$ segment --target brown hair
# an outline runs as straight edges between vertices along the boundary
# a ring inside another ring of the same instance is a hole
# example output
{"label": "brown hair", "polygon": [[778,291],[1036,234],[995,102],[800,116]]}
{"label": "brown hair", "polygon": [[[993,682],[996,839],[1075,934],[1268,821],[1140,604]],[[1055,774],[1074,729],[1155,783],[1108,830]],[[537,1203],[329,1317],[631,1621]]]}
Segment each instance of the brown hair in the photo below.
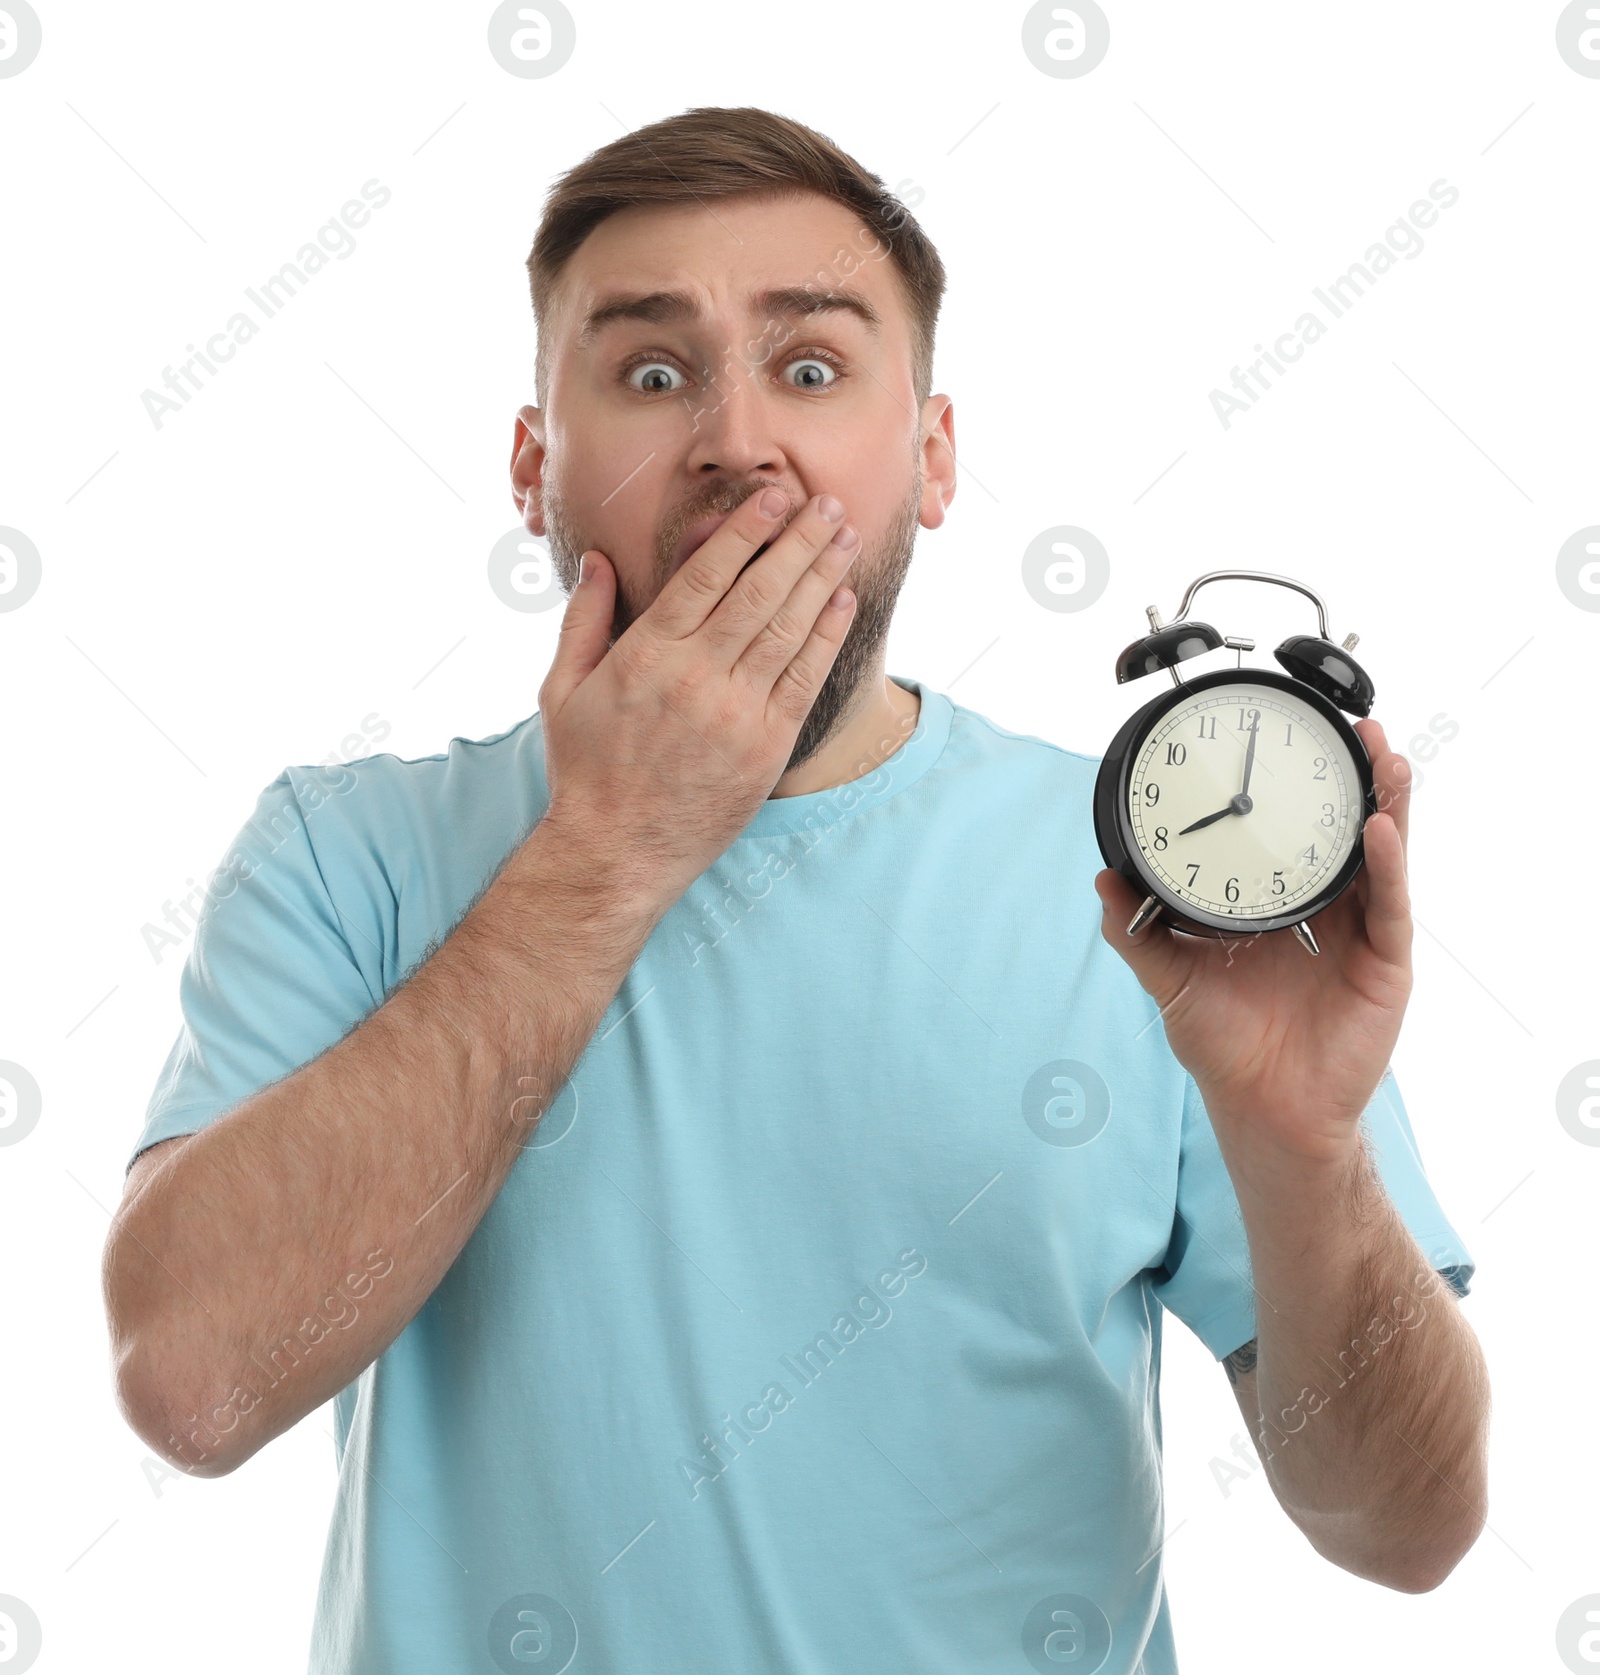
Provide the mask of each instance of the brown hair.
{"label": "brown hair", "polygon": [[[600,148],[558,178],[551,187],[527,263],[536,330],[549,318],[557,281],[566,264],[590,232],[609,215],[633,205],[670,205],[746,196],[815,192],[846,207],[859,217],[896,264],[912,317],[913,379],[918,404],[930,394],[935,328],[946,276],[937,251],[902,202],[874,175],[817,131],[771,111],[750,107],[697,107],[633,131]],[[536,364],[537,399],[543,404],[547,372],[544,333],[540,328]]]}

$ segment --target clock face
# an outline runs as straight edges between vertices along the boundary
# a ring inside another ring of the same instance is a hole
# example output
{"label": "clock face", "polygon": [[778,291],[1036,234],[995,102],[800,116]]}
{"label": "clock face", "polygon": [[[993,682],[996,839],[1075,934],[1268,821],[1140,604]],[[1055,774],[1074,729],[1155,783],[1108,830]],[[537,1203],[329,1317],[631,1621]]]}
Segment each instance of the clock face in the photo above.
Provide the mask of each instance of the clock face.
{"label": "clock face", "polygon": [[1176,900],[1207,915],[1244,921],[1282,916],[1299,906],[1312,912],[1343,870],[1359,837],[1365,811],[1363,781],[1355,759],[1341,732],[1317,709],[1293,692],[1251,679],[1247,670],[1235,679],[1188,693],[1179,689],[1135,751],[1128,776],[1128,809],[1131,835],[1146,867]]}

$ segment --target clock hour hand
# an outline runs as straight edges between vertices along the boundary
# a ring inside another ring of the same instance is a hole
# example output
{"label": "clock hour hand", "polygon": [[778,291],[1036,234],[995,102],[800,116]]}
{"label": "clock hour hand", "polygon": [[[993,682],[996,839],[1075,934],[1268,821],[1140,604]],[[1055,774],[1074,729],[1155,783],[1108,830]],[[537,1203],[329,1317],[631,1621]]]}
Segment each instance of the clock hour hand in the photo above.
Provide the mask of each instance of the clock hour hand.
{"label": "clock hour hand", "polygon": [[1208,815],[1181,829],[1177,835],[1183,835],[1209,825],[1231,814],[1247,814],[1253,806],[1252,799],[1245,793],[1241,792],[1233,797],[1227,807]]}
{"label": "clock hour hand", "polygon": [[1235,812],[1231,802],[1228,806],[1216,812],[1202,818],[1180,830],[1179,835],[1183,835],[1209,825]]}

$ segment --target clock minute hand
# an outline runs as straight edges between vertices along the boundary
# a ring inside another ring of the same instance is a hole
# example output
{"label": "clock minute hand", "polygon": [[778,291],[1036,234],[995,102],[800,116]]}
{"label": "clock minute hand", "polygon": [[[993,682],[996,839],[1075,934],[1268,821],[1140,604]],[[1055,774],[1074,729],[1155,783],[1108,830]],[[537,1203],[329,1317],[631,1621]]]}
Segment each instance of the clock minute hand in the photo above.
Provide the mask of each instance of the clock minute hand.
{"label": "clock minute hand", "polygon": [[1244,766],[1243,780],[1239,794],[1242,796],[1248,793],[1259,726],[1259,720],[1256,725],[1250,727],[1250,736]]}

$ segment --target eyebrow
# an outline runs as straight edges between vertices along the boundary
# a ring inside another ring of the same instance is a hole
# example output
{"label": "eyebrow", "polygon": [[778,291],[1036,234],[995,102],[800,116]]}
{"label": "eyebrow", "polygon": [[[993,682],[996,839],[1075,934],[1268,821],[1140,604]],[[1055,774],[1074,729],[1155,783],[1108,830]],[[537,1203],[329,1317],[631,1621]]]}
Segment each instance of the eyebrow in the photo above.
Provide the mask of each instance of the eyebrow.
{"label": "eyebrow", "polygon": [[[873,335],[880,335],[881,316],[864,295],[849,289],[824,290],[801,285],[769,288],[749,298],[754,311],[766,317],[806,317],[829,312],[849,313],[859,319]],[[617,321],[637,321],[654,324],[674,324],[696,317],[697,305],[688,293],[676,291],[618,294],[595,304],[588,311],[578,337],[578,348],[587,347],[604,327]]]}

